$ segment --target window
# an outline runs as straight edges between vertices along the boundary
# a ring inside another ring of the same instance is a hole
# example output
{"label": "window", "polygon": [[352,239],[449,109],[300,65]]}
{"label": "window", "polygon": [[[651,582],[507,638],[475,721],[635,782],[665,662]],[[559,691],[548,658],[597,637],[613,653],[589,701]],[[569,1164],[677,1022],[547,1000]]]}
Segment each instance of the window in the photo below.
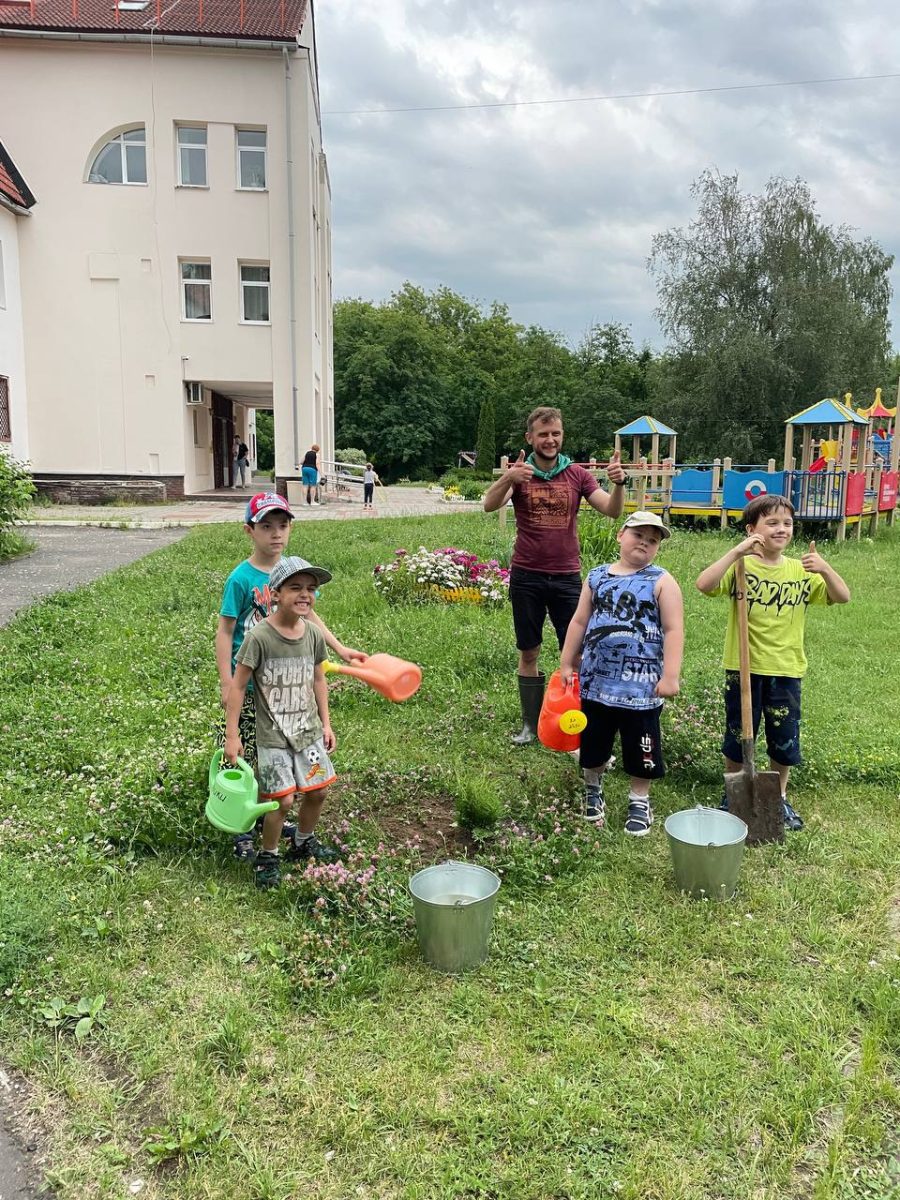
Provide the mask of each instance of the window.
{"label": "window", "polygon": [[181,261],[180,268],[182,295],[182,307],[183,319],[189,321],[211,321],[211,264],[207,262],[193,262]]}
{"label": "window", "polygon": [[260,323],[268,323],[270,319],[270,269],[268,265],[260,265],[240,264],[241,295],[241,318],[243,322]]}
{"label": "window", "polygon": [[203,415],[204,410],[195,408],[192,411],[193,443],[195,448],[201,448],[204,446],[205,418]]}
{"label": "window", "polygon": [[238,128],[237,133],[238,176],[238,188],[243,189],[265,190],[266,186],[266,131]]}
{"label": "window", "polygon": [[179,185],[185,187],[207,187],[207,127],[179,125],[177,131]]}
{"label": "window", "polygon": [[5,442],[7,443],[11,441],[11,427],[9,397],[9,381],[7,377],[0,376],[0,442]]}
{"label": "window", "polygon": [[134,129],[122,132],[107,142],[94,159],[88,177],[88,182],[110,184],[146,184],[147,180],[145,127],[141,126]]}

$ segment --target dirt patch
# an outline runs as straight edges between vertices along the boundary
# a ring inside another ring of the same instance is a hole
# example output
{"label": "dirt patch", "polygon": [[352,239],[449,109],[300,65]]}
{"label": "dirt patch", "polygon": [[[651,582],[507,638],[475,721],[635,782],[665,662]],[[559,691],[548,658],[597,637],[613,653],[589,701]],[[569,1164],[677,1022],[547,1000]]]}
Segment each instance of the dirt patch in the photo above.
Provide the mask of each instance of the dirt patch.
{"label": "dirt patch", "polygon": [[329,797],[327,824],[332,828],[338,828],[342,820],[372,822],[387,847],[416,850],[425,864],[452,858],[465,858],[474,856],[478,845],[468,829],[460,827],[456,818],[456,802],[453,797],[438,790],[433,792],[397,788],[385,789],[376,795],[355,783],[338,783]]}

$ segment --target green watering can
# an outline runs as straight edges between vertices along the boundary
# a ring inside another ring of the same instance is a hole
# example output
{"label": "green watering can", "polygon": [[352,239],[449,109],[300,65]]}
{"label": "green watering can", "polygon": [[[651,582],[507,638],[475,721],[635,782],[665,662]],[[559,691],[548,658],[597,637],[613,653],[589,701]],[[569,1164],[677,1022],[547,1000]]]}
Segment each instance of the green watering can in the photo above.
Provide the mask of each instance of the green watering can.
{"label": "green watering can", "polygon": [[274,811],[280,807],[278,800],[257,803],[258,785],[252,769],[243,759],[238,758],[234,767],[223,765],[224,752],[220,749],[213,755],[209,770],[209,797],[205,811],[206,816],[215,827],[227,833],[235,835],[246,833],[252,830],[259,816]]}

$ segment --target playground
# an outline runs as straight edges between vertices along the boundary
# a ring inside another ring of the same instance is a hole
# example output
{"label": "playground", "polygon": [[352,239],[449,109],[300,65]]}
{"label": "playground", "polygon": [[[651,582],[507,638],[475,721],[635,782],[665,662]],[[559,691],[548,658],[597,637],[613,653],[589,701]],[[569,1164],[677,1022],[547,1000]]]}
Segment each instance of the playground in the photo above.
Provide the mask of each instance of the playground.
{"label": "playground", "polygon": [[[737,520],[747,503],[761,494],[779,494],[792,500],[797,524],[825,524],[837,539],[875,534],[882,519],[893,525],[898,501],[900,442],[894,435],[897,408],[885,408],[879,387],[869,408],[854,410],[849,392],[843,400],[825,399],[786,419],[784,449],[780,469],[773,458],[761,464],[735,464],[729,456],[706,463],[679,464],[676,459],[677,431],[650,416],[641,416],[615,432],[615,451],[621,454],[627,473],[626,512],[654,510],[664,517],[694,517],[726,528],[729,520]],[[603,465],[592,459],[582,465],[602,470]],[[501,460],[501,471],[509,460]]]}
{"label": "playground", "polygon": [[[748,850],[735,901],[711,906],[677,894],[661,827],[635,845],[620,832],[623,779],[609,781],[610,828],[597,838],[580,818],[578,776],[568,756],[507,745],[516,718],[509,613],[502,607],[427,605],[392,608],[374,591],[371,568],[403,547],[462,545],[486,561],[508,555],[512,532],[482,513],[315,525],[316,554],[336,572],[320,611],[347,639],[424,665],[421,690],[393,706],[352,678],[331,685],[341,778],[328,826],[356,855],[343,874],[289,882],[278,895],[258,894],[203,814],[216,690],[211,648],[216,596],[243,547],[240,527],[208,526],[82,590],[48,599],[0,632],[8,666],[0,683],[0,724],[5,725],[4,788],[0,1058],[27,1077],[53,1184],[61,1200],[137,1195],[163,1200],[381,1196],[425,1200],[627,1197],[631,1200],[885,1199],[897,1188],[900,995],[900,832],[893,817],[900,777],[894,722],[900,687],[889,659],[900,551],[896,530],[880,527],[873,543],[834,545],[832,558],[854,592],[853,604],[810,619],[806,763],[796,781],[808,828],[785,844]],[[504,878],[490,958],[478,972],[454,979],[429,971],[416,952],[406,880],[423,863],[466,852]],[[719,664],[724,616],[688,586],[684,690],[667,715],[671,774],[657,792],[658,817],[719,795]],[[664,564],[686,584],[734,535],[675,529]],[[495,826],[459,827],[460,790],[477,782],[503,804]],[[65,1009],[83,1000],[95,1011],[82,1037]],[[299,551],[310,537],[308,523],[291,537]]]}

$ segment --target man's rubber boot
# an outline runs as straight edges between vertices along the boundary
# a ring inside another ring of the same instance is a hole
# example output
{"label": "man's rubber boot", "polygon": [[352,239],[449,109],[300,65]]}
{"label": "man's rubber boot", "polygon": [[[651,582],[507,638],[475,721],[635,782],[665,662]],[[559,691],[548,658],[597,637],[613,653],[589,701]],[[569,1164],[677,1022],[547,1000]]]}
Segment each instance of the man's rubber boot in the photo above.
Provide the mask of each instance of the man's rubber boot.
{"label": "man's rubber boot", "polygon": [[537,735],[538,722],[543,701],[545,680],[543,672],[536,676],[518,676],[518,682],[523,725],[522,730],[511,738],[512,743],[516,745],[526,745],[534,741]]}

